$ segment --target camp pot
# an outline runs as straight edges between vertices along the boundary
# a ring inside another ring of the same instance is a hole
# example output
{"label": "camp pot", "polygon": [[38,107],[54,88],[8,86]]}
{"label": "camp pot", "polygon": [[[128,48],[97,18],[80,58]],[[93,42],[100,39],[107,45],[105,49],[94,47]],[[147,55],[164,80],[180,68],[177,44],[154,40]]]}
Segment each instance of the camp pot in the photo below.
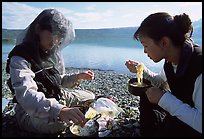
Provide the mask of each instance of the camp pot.
{"label": "camp pot", "polygon": [[140,96],[145,94],[146,90],[152,86],[150,81],[145,79],[143,79],[143,85],[142,86],[138,86],[136,85],[137,83],[137,78],[131,78],[128,82],[128,90],[131,94],[136,96]]}

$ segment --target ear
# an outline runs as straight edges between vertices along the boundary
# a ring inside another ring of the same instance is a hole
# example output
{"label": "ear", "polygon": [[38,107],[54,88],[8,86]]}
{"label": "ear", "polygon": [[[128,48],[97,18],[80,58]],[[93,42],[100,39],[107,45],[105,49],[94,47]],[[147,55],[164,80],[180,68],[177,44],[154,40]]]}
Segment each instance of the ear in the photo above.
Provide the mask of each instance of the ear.
{"label": "ear", "polygon": [[170,42],[170,39],[168,37],[164,36],[164,38],[163,36],[160,42],[160,44],[161,48],[165,48],[169,46]]}

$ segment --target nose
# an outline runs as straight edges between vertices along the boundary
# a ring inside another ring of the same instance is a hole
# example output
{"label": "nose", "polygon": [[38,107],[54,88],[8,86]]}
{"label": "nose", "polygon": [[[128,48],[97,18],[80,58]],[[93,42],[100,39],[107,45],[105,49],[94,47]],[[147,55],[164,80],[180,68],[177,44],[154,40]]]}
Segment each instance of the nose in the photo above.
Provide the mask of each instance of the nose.
{"label": "nose", "polygon": [[52,41],[54,45],[59,45],[60,41],[60,38],[57,36],[53,36],[53,37]]}

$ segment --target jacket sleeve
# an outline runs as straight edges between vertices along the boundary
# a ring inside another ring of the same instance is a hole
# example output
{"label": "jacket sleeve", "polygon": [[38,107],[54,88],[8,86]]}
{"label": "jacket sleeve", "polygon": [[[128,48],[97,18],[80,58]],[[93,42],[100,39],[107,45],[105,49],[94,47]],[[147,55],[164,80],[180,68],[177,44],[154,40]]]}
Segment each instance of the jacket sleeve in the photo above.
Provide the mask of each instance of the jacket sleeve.
{"label": "jacket sleeve", "polygon": [[167,111],[173,116],[175,116],[179,119],[193,128],[199,132],[202,133],[202,73],[196,80],[194,88],[193,96],[192,96],[195,106],[196,107],[191,107],[188,104],[184,103],[178,99],[169,92],[165,93],[161,98],[158,104],[160,106]]}
{"label": "jacket sleeve", "polygon": [[30,69],[30,64],[26,60],[21,57],[17,56],[13,56],[11,59],[10,65],[10,74],[12,85],[15,91],[17,101],[28,114],[29,116],[43,119],[46,123],[55,122],[57,119],[58,115],[60,111],[64,105],[59,104],[59,102],[54,98],[46,98],[43,92],[38,92],[37,90],[38,88],[36,83],[33,79],[35,76],[34,72]]}
{"label": "jacket sleeve", "polygon": [[78,81],[77,76],[77,74],[63,74],[62,76],[61,74],[62,82],[62,87],[71,88],[72,88],[80,84],[80,81]]}
{"label": "jacket sleeve", "polygon": [[158,87],[160,87],[164,89],[164,90],[168,90],[169,88],[165,74],[164,69],[162,69],[159,73],[155,73],[150,70],[144,65],[144,71],[143,75],[145,79],[149,80],[153,86]]}

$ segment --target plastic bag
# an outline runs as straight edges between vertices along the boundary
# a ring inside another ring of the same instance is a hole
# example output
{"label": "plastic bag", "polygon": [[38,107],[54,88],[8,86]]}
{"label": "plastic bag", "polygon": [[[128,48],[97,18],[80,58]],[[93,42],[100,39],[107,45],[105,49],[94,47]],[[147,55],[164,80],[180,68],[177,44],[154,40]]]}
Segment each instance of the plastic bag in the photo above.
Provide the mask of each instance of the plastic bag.
{"label": "plastic bag", "polygon": [[123,112],[122,108],[118,107],[113,101],[107,98],[99,98],[91,105],[93,106],[89,108],[85,115],[85,117],[94,117],[94,115],[99,114],[101,114],[101,116],[97,121],[99,125],[98,133],[99,137],[104,137],[111,133],[113,126],[114,128],[115,123],[114,118],[118,116],[121,112]]}
{"label": "plastic bag", "polygon": [[119,114],[119,113],[123,112],[122,108],[118,107],[113,101],[107,98],[99,98],[95,103],[94,101],[93,107],[97,112],[102,114],[102,117],[107,116],[112,117],[110,118],[114,118],[118,116]]}

